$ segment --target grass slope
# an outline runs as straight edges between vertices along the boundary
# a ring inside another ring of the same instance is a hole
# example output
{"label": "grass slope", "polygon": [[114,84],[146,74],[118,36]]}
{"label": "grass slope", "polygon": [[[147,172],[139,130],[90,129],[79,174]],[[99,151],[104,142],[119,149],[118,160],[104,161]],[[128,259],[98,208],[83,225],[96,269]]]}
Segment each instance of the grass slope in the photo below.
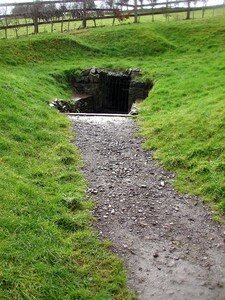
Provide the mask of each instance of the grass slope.
{"label": "grass slope", "polygon": [[[85,194],[86,184],[80,170],[82,163],[79,153],[70,142],[72,138],[69,121],[64,117],[48,106],[49,100],[55,97],[69,97],[70,91],[66,84],[59,85],[49,74],[50,69],[38,71],[35,65],[23,64],[28,56],[37,58],[42,67],[45,56],[49,60],[48,50],[51,55],[50,60],[56,59],[60,61],[59,52],[67,55],[71,49],[71,40],[43,39],[43,45],[37,37],[33,44],[28,41],[15,44],[11,49],[12,57],[6,50],[6,44],[1,45],[1,58],[8,57],[6,63],[1,65],[0,84],[0,191],[1,196],[0,203],[1,210],[0,225],[0,299],[7,299],[126,299],[130,297],[126,291],[126,277],[122,263],[109,252],[107,243],[103,243],[98,240],[95,233],[90,229],[92,202],[85,202]],[[57,46],[55,50],[49,47],[57,42],[63,50],[59,51]],[[76,43],[73,47],[73,57],[78,59],[79,55],[76,51]],[[17,67],[9,66],[13,60]],[[40,54],[41,45],[46,49]],[[21,49],[24,44],[24,50],[23,54]],[[13,56],[16,52],[19,56]]]}
{"label": "grass slope", "polygon": [[90,228],[92,203],[85,201],[85,192],[86,184],[80,171],[82,165],[79,153],[70,142],[72,138],[69,121],[47,105],[54,97],[69,98],[71,91],[65,79],[65,70],[86,68],[92,66],[117,68],[142,67],[145,77],[153,79],[155,83],[153,90],[142,104],[139,119],[142,134],[146,140],[145,147],[155,149],[155,155],[169,169],[177,173],[176,185],[180,190],[197,194],[216,204],[219,209],[225,212],[225,156],[224,152],[225,130],[224,84],[225,76],[225,39],[224,18],[185,22],[147,23],[83,31],[75,35],[64,35],[48,34],[0,42],[0,191],[1,195],[0,204],[1,209],[0,226],[0,299],[131,299],[126,289],[126,276],[122,263],[108,251],[108,244],[100,242]]}
{"label": "grass slope", "polygon": [[153,79],[155,83],[153,90],[141,106],[141,114],[139,118],[142,135],[146,138],[145,149],[156,149],[155,157],[160,159],[167,168],[177,173],[176,187],[181,191],[196,194],[208,201],[216,204],[213,208],[225,211],[225,85],[225,40],[224,17],[221,18],[186,22],[156,23],[152,24],[148,23],[130,26],[118,27],[113,30],[107,29],[83,33],[78,40],[91,45],[97,45],[104,53],[108,53],[113,61],[115,57],[119,57],[121,66],[140,66],[144,71],[145,77]]}

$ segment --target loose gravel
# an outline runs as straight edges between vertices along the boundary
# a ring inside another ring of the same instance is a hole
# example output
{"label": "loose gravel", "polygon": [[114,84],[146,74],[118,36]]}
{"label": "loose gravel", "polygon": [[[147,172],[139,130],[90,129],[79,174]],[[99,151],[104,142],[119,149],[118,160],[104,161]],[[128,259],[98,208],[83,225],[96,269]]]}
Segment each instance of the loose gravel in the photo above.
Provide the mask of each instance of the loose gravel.
{"label": "loose gravel", "polygon": [[130,118],[99,116],[71,116],[76,136],[76,142],[82,153],[85,164],[84,173],[89,182],[89,197],[93,197],[97,203],[94,212],[97,221],[96,225],[100,237],[110,239],[113,245],[113,251],[123,258],[127,266],[129,281],[129,287],[136,291],[139,300],[225,300],[225,233],[221,227],[211,220],[212,215],[208,207],[204,206],[197,197],[191,197],[187,195],[180,195],[171,185],[174,179],[174,175],[164,170],[152,156],[151,152],[143,151],[141,145],[143,141],[136,136],[137,130],[134,120]]}

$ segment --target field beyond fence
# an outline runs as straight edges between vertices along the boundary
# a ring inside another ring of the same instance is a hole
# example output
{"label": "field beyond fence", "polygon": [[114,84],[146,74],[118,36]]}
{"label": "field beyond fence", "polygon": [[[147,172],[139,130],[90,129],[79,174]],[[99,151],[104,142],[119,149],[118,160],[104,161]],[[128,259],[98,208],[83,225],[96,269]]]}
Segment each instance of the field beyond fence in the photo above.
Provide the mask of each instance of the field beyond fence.
{"label": "field beyond fence", "polygon": [[27,2],[19,3],[10,3],[0,4],[0,38],[9,38],[16,37],[44,32],[68,32],[72,30],[90,27],[94,27],[121,24],[144,21],[150,17],[152,21],[159,20],[164,21],[200,18],[217,16],[225,14],[225,5],[208,6],[206,1],[181,0],[175,1],[158,2],[153,0],[148,4],[138,4],[137,0],[132,4],[128,1],[114,3],[113,1],[111,6],[110,1],[106,1],[105,4],[97,5],[98,0],[78,0],[75,2],[71,0],[57,0],[55,1]]}

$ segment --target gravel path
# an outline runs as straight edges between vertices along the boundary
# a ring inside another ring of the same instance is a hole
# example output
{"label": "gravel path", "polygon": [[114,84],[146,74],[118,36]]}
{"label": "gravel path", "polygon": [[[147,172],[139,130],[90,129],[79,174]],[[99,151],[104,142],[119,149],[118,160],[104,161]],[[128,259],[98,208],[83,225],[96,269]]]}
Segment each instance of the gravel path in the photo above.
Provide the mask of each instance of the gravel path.
{"label": "gravel path", "polygon": [[220,226],[212,222],[209,209],[201,204],[196,197],[182,196],[168,183],[175,177],[162,169],[152,157],[151,152],[146,152],[141,149],[142,140],[135,137],[136,129],[135,123],[131,118],[88,116],[70,116],[74,123],[77,145],[81,150],[85,163],[84,171],[89,183],[89,192],[95,199],[97,204],[94,213],[97,219],[97,227],[101,237],[108,238],[113,241],[113,249],[119,256],[124,258],[128,270],[129,286],[137,291],[138,299],[143,300],[225,300],[225,233]]}

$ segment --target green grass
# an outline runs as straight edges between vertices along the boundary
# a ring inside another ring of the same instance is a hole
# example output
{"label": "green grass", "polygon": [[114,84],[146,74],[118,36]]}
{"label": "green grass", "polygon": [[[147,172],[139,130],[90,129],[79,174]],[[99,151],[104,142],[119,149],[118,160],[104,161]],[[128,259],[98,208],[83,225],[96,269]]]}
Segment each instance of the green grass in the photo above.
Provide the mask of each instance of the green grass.
{"label": "green grass", "polygon": [[[177,13],[163,14],[156,14],[153,19],[157,22],[174,21],[178,21],[186,19],[186,12],[175,12]],[[34,30],[33,26],[29,26],[27,31],[26,27],[22,27],[15,29],[8,29],[7,34],[8,38],[12,38],[24,36],[33,34]],[[204,17],[208,19],[209,18],[215,18],[220,17],[225,15],[225,8],[221,8],[209,9],[209,8],[205,10]],[[67,32],[69,31],[76,30],[82,27],[82,22],[78,21],[68,22],[64,21],[63,26],[63,32]],[[96,26],[102,26],[111,27],[113,22],[113,18],[107,19],[96,19]],[[39,25],[39,33],[50,33],[52,29],[51,24],[47,24],[43,25]],[[202,10],[191,11],[191,19],[202,19]],[[116,19],[114,25],[129,24],[134,22],[134,17],[129,17],[131,18],[125,20],[121,22]],[[12,25],[21,24],[26,24],[24,19],[15,20],[17,19],[8,19],[8,24]],[[147,16],[141,16],[140,21],[145,23],[151,22],[152,18],[151,14]],[[54,23],[53,26],[53,32],[57,33],[61,32],[61,23]],[[90,28],[95,26],[94,22],[91,20],[87,20],[87,27]],[[0,39],[5,38],[5,30],[0,30]],[[28,19],[27,22],[32,24],[32,20]],[[1,24],[3,27],[5,23],[3,19]],[[147,12],[149,13],[149,9]]]}
{"label": "green grass", "polygon": [[74,139],[70,129],[70,122],[63,116],[49,107],[50,100],[59,97],[69,98],[71,92],[66,82],[59,83],[49,74],[53,71],[50,65],[53,61],[63,65],[62,55],[70,57],[72,52],[74,61],[80,60],[80,48],[71,38],[51,38],[47,37],[42,39],[22,40],[15,43],[1,43],[0,108],[0,191],[1,197],[0,205],[1,209],[0,226],[0,299],[115,299],[131,299],[126,290],[126,275],[122,264],[109,250],[109,244],[99,241],[90,226],[92,219],[90,212],[94,204],[85,200],[86,183],[81,172],[82,162],[79,152],[70,141]]}
{"label": "green grass", "polygon": [[154,155],[164,166],[177,174],[175,185],[180,191],[196,194],[216,206],[221,212],[225,212],[225,90],[225,33],[224,24],[225,18],[221,18],[178,22],[160,22],[92,29],[69,35],[46,34],[0,42],[0,190],[1,198],[0,237],[0,299],[130,299],[126,286],[126,276],[123,264],[109,251],[109,244],[98,240],[91,226],[92,218],[90,212],[94,204],[85,200],[86,183],[81,172],[82,162],[78,151],[71,142],[74,138],[70,128],[71,124],[65,117],[49,107],[49,102],[56,97],[67,99],[71,96],[71,90],[66,80],[66,73],[94,66],[119,69],[134,67],[142,67],[145,78],[154,80],[154,87],[149,96],[140,106],[141,111],[138,120],[146,149],[155,149]]}

